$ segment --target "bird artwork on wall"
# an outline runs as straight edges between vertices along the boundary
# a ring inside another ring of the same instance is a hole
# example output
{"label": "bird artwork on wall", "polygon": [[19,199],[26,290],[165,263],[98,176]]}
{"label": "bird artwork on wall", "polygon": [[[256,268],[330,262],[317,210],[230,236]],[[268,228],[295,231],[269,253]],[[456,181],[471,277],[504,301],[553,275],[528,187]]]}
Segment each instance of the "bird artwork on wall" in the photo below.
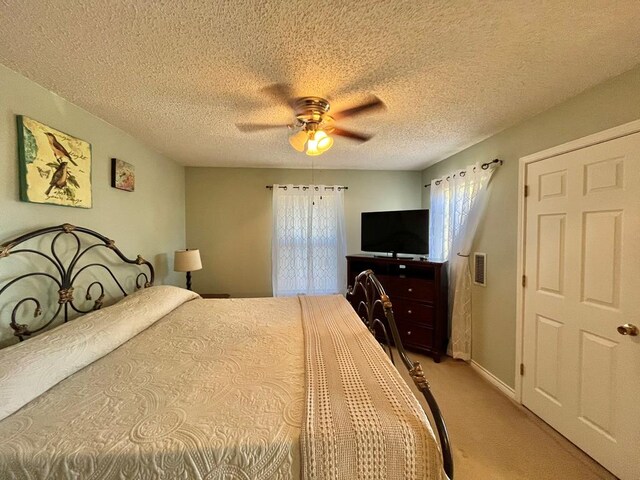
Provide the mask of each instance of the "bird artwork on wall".
{"label": "bird artwork on wall", "polygon": [[135,167],[131,164],[119,159],[113,158],[112,157],[111,179],[111,186],[117,189],[132,192],[135,190]]}
{"label": "bird artwork on wall", "polygon": [[54,173],[47,190],[44,195],[50,196],[51,191],[54,187],[60,189],[66,187],[69,173],[68,174],[67,168],[68,162],[60,162],[60,164]]}
{"label": "bird artwork on wall", "polygon": [[56,158],[60,162],[64,157],[68,158],[70,162],[77,166],[77,164],[70,155],[69,153],[63,145],[59,143],[55,135],[49,132],[45,132],[45,136],[46,135],[52,150]]}
{"label": "bird artwork on wall", "polygon": [[18,134],[21,200],[29,202],[52,204],[85,208],[92,208],[91,175],[91,145],[87,142],[47,126],[28,117],[18,116]]}

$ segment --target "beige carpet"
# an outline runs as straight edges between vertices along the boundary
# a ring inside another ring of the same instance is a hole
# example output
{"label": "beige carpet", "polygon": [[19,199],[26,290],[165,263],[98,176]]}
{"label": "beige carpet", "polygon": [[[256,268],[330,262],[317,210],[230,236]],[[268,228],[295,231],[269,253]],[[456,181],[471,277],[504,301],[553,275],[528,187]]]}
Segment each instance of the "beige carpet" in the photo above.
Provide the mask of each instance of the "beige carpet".
{"label": "beige carpet", "polygon": [[[481,377],[468,364],[446,357],[439,365],[427,357],[410,352],[410,358],[420,361],[445,418],[449,431],[454,454],[455,480],[508,479],[578,479],[583,480],[616,478],[571,443],[526,409],[518,405]],[[396,364],[426,409],[426,403],[415,387],[396,355]]]}

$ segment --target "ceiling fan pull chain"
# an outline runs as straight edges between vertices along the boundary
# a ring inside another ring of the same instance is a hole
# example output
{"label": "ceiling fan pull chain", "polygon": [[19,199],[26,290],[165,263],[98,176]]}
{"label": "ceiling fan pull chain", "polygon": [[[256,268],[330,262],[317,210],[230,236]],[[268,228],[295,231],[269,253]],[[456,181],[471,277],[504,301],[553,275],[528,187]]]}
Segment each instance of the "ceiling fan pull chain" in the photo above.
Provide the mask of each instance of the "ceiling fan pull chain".
{"label": "ceiling fan pull chain", "polygon": [[[312,196],[313,194],[313,190],[317,189],[315,188],[314,169],[314,159],[312,155],[311,160],[311,180]],[[315,201],[313,198],[315,197],[312,197],[312,206],[315,206]]]}

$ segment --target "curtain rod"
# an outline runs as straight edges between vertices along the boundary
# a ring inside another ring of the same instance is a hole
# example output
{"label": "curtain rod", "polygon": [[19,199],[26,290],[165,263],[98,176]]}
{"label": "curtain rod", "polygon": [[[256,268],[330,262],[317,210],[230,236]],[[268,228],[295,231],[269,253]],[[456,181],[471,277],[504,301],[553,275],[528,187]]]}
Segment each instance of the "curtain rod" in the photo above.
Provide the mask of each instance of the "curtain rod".
{"label": "curtain rod", "polygon": [[[338,191],[343,190],[348,190],[348,186],[338,186]],[[325,186],[324,189],[327,190],[334,190],[334,186]],[[287,190],[285,189],[289,188],[285,185],[280,185],[278,188]],[[268,189],[273,189],[273,185],[266,185],[267,190]],[[308,189],[311,187],[307,186],[302,186],[303,191]],[[296,189],[300,189],[302,187],[298,186],[293,186],[292,188]],[[315,186],[315,188],[317,191],[319,187]]]}
{"label": "curtain rod", "polygon": [[[494,161],[486,162],[480,165],[483,170],[487,170],[492,164],[498,164],[498,166],[502,165],[504,163],[503,160],[497,159],[492,160]],[[466,170],[464,170],[460,172],[461,176],[465,176],[463,175],[466,174]],[[429,187],[431,186],[430,182],[429,184],[424,185],[424,187]],[[447,181],[450,177],[446,177]],[[475,166],[474,169],[475,171]]]}

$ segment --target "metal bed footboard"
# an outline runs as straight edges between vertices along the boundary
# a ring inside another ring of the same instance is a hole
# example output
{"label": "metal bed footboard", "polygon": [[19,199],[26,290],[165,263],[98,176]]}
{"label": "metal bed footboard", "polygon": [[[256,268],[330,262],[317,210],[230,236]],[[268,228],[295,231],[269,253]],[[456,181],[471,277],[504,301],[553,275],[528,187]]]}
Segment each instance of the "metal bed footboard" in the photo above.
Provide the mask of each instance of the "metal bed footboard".
{"label": "metal bed footboard", "polygon": [[366,270],[357,275],[354,285],[349,287],[346,297],[369,330],[374,336],[382,334],[385,344],[382,344],[394,365],[395,363],[389,335],[385,324],[380,318],[380,314],[384,315],[391,332],[391,337],[402,362],[407,369],[416,386],[424,396],[431,412],[438,435],[442,452],[444,469],[449,478],[453,480],[453,462],[448,432],[438,404],[431,391],[430,386],[424,375],[420,362],[413,362],[408,356],[402,344],[397,326],[395,321],[391,302],[383,287],[372,270]]}

